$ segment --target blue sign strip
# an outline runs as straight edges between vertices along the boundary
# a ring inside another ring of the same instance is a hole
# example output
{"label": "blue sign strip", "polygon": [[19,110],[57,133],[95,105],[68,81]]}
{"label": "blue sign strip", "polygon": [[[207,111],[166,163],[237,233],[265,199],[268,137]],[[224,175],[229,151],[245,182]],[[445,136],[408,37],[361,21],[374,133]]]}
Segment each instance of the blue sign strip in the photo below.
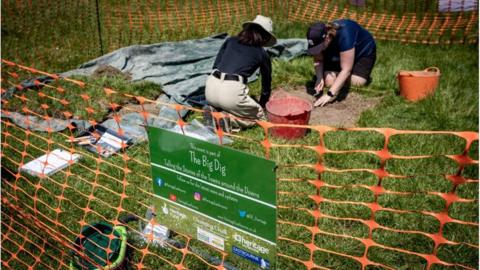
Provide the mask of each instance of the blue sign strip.
{"label": "blue sign strip", "polygon": [[263,269],[269,269],[270,267],[270,262],[267,260],[242,249],[235,246],[232,246],[232,250],[233,254],[235,254],[256,264],[260,266],[262,270]]}

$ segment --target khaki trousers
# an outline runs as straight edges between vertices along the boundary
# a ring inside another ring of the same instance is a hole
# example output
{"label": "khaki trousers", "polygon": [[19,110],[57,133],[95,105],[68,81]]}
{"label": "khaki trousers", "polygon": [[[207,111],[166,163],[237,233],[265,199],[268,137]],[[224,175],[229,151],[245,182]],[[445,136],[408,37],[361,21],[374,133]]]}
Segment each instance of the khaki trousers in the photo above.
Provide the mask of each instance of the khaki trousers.
{"label": "khaki trousers", "polygon": [[231,118],[231,123],[234,128],[242,128],[254,126],[255,124],[254,120],[265,120],[265,114],[262,108],[254,99],[249,96],[249,89],[247,85],[238,81],[228,80],[223,80],[223,72],[221,79],[219,79],[211,75],[207,78],[205,94],[207,102],[212,106],[219,108],[235,116],[243,118],[241,119],[237,119]]}

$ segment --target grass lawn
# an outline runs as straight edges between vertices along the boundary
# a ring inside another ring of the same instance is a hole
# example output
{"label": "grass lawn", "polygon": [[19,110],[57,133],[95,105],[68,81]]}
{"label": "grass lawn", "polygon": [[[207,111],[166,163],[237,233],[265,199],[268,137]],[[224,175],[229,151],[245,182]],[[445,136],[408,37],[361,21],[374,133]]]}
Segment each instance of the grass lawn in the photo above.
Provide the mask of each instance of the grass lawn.
{"label": "grass lawn", "polygon": [[[340,151],[319,156],[310,148],[319,144],[320,134],[313,130],[291,147],[273,147],[269,157],[277,163],[278,193],[278,269],[307,269],[301,261],[311,260],[319,266],[335,269],[360,269],[360,264],[350,256],[363,256],[366,246],[361,240],[368,238],[369,228],[363,222],[371,217],[371,210],[367,205],[376,199],[369,187],[378,184],[378,178],[368,171],[354,169],[379,169],[380,163],[378,156],[368,152],[339,152],[343,150],[360,150],[380,151],[384,145],[384,135],[373,131],[344,131],[326,132],[324,139],[328,149]],[[72,133],[68,130],[62,133],[28,132],[2,119],[2,197],[23,208],[25,213],[35,214],[46,227],[56,230],[63,241],[72,241],[80,230],[78,221],[111,220],[118,218],[119,210],[143,216],[148,206],[153,204],[148,143],[142,143],[129,148],[125,154],[102,160],[81,148],[64,142]],[[362,114],[358,124],[362,127],[386,127],[409,130],[478,131],[478,47],[465,45],[443,46],[412,45],[393,42],[378,42],[378,60],[373,72],[373,83],[367,88],[351,89],[366,96],[383,97],[379,106]],[[451,134],[392,135],[388,147],[389,153],[406,156],[427,155],[421,159],[389,159],[385,165],[387,171],[407,178],[385,177],[380,184],[391,193],[382,193],[377,199],[378,205],[390,209],[376,212],[374,219],[380,227],[372,231],[371,237],[379,246],[368,248],[367,259],[397,269],[426,269],[426,260],[420,257],[395,250],[400,249],[416,253],[431,254],[435,248],[434,241],[428,236],[437,233],[440,227],[439,220],[424,212],[440,213],[445,207],[445,200],[433,193],[452,191],[453,185],[444,176],[457,173],[458,165],[445,155],[463,154],[465,140]],[[68,111],[77,117],[99,121],[106,115],[105,104],[126,102],[130,99],[112,99],[103,94],[102,87],[109,87],[131,95],[156,96],[157,87],[150,84],[130,84],[120,79],[93,78],[75,78],[88,83],[89,87],[81,89],[68,82],[57,82],[54,86],[65,88],[65,93],[59,93],[57,88],[43,87],[41,96],[35,90],[25,90],[7,102],[2,103],[2,109],[19,111],[24,107],[41,115],[62,115],[58,112]],[[2,207],[2,231],[14,227],[2,243],[2,260],[9,261],[11,269],[25,269],[36,262],[34,257],[40,254],[44,268],[57,268],[68,261],[68,255],[61,256],[59,250],[68,250],[52,240],[46,241],[43,230],[23,231],[18,219],[10,218],[11,208]],[[443,227],[443,237],[460,245],[440,245],[435,252],[442,261],[474,268],[478,267],[478,226],[450,223]],[[168,250],[148,246],[148,254],[142,253],[146,246],[133,231],[138,231],[137,224],[131,224],[132,264],[141,263],[151,269],[175,269],[169,262],[182,264],[190,269],[212,269],[190,253],[182,263],[182,252],[173,248]],[[417,103],[407,102],[397,94],[396,72],[401,69],[419,70],[432,66],[438,67],[442,74],[440,84],[434,95]],[[28,161],[50,149],[59,147],[73,148],[84,156],[80,162],[50,177],[41,179],[16,172],[21,161]],[[312,60],[307,57],[286,61],[273,61],[273,87],[305,85],[313,78]],[[466,222],[478,222],[478,180],[459,185],[455,192],[457,196],[474,202],[454,202],[449,209],[449,217]],[[54,61],[47,57],[39,62],[46,67],[52,60],[51,71],[63,71],[91,58],[96,53],[81,51],[84,41],[79,40],[78,49],[69,58],[63,53],[51,55],[60,58]],[[263,129],[256,127],[242,132],[231,147],[261,156],[266,154],[260,143],[263,138]],[[22,79],[29,78],[28,74],[2,64],[2,88],[17,84]],[[307,25],[280,25],[276,30],[279,38],[303,37]],[[327,167],[343,171],[319,173],[304,164],[314,164],[320,161]],[[478,165],[470,165],[463,170],[462,176],[469,179],[478,179]],[[218,252],[196,241],[191,241],[189,245],[218,257]],[[35,55],[44,55],[41,47],[32,43],[19,45],[23,49],[34,48]],[[478,140],[468,155],[478,161]],[[3,43],[13,46],[22,39],[7,37]],[[8,48],[3,57],[10,60],[19,59]],[[459,266],[450,267],[435,265],[431,269],[463,269]],[[260,83],[251,84],[253,94],[259,94]],[[317,219],[310,213],[318,209],[324,215]],[[285,146],[288,142],[273,138],[273,143]],[[321,179],[325,185],[316,188],[315,183],[314,179]],[[175,239],[184,243],[189,239],[178,234]],[[6,72],[17,72],[21,77],[17,80]],[[88,93],[91,99],[84,100],[79,93]],[[307,247],[311,242],[316,247],[313,252]],[[312,227],[317,227],[319,232],[312,236]],[[325,200],[320,203],[314,200],[319,196]],[[89,113],[84,108],[92,108],[95,113]],[[196,118],[199,114],[191,114],[189,119]],[[179,35],[178,40],[190,37]],[[372,265],[369,269],[383,269]],[[38,253],[42,246],[46,252]],[[17,253],[18,260],[11,259]],[[68,104],[59,101],[66,99]]]}

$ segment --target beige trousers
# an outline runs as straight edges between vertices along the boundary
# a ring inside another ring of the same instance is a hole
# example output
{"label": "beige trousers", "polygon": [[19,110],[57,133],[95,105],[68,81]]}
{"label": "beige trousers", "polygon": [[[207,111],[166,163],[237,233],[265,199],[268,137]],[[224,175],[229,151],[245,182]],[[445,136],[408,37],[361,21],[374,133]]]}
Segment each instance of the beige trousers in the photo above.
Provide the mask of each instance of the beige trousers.
{"label": "beige trousers", "polygon": [[255,124],[254,120],[265,120],[265,114],[262,108],[254,99],[249,96],[249,90],[248,86],[238,81],[219,79],[211,75],[207,78],[205,94],[207,102],[212,106],[219,108],[235,116],[242,118],[243,119],[237,119],[231,118],[231,125],[235,128],[242,128],[254,126]]}

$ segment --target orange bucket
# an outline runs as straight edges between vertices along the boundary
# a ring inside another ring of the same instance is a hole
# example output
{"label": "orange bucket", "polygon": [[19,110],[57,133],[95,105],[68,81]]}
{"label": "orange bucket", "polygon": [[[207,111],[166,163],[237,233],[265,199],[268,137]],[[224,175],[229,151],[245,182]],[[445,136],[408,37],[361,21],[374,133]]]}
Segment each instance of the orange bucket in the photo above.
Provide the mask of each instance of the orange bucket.
{"label": "orange bucket", "polygon": [[422,71],[399,71],[398,76],[400,91],[400,95],[411,101],[416,101],[420,100],[433,93],[438,85],[440,76],[440,70],[436,67],[430,67]]}

